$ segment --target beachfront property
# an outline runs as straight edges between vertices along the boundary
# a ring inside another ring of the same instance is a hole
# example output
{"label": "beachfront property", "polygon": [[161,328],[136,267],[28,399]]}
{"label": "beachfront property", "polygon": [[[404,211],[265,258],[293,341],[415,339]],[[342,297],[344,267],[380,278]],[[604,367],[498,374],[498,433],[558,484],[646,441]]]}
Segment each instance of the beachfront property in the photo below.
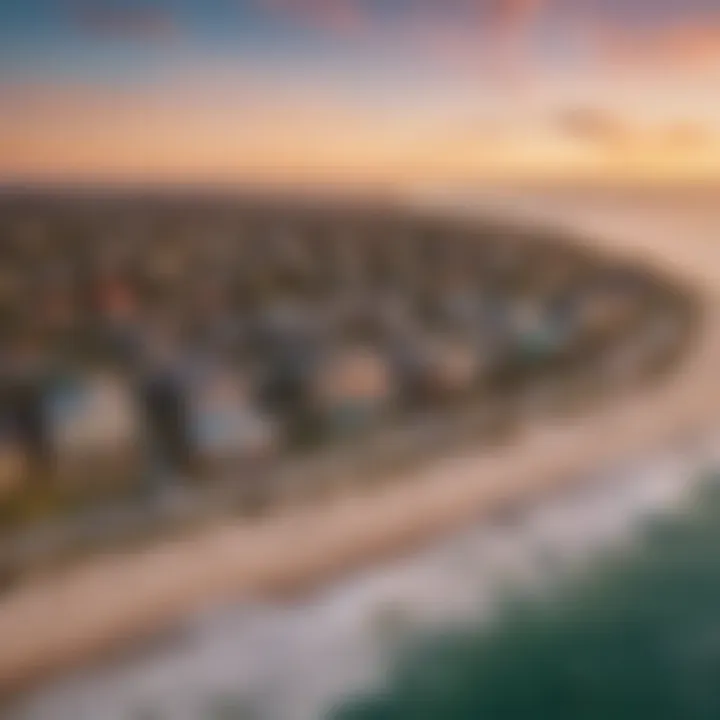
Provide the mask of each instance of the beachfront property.
{"label": "beachfront property", "polygon": [[[660,256],[678,246],[673,236],[597,232],[592,223],[577,224],[577,234],[534,219],[524,223],[492,220],[484,213],[300,202],[113,196],[102,198],[6,198],[0,245],[11,282],[3,283],[3,512],[0,695],[103,657],[107,651],[177,624],[225,598],[287,596],[482,518],[503,523],[539,498],[584,485],[590,474],[672,435],[676,439],[699,425],[714,406],[710,380],[716,374],[716,333],[708,331],[704,285]],[[634,252],[651,239],[658,255]],[[702,260],[696,272],[713,272]]]}
{"label": "beachfront property", "polygon": [[[414,214],[399,208],[204,197],[4,197],[1,226],[0,329],[3,341],[0,511],[6,534],[120,505],[145,506],[170,488],[188,488],[201,496],[218,482],[270,507],[279,491],[278,470],[300,465],[311,497],[315,463],[333,462],[339,475],[349,467],[393,468],[461,436],[476,444],[523,424],[529,397],[543,396],[543,406],[588,405],[592,396],[637,382],[680,350],[692,325],[692,298],[642,267],[619,265],[550,232],[494,222]],[[467,416],[478,433],[449,431]]]}

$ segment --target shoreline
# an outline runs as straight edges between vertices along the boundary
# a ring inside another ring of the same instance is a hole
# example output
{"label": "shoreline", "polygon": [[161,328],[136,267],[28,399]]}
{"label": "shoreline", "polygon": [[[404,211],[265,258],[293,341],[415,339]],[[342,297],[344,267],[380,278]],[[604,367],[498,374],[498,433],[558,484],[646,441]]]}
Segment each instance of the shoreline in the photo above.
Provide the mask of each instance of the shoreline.
{"label": "shoreline", "polygon": [[381,694],[387,676],[384,670],[405,657],[409,645],[446,632],[489,629],[502,617],[504,598],[553,599],[603,566],[606,559],[624,556],[642,534],[647,522],[685,516],[695,492],[705,486],[703,469],[718,459],[715,430],[692,447],[673,447],[602,473],[486,521],[458,529],[415,551],[348,575],[289,602],[252,603],[242,602],[209,609],[184,621],[174,630],[67,674],[10,704],[7,720],[97,720],[121,720],[153,710],[168,717],[180,717],[192,707],[193,717],[206,717],[216,705],[245,708],[273,718],[316,720],[356,697]]}
{"label": "shoreline", "polygon": [[[720,393],[714,382],[720,354],[720,315],[714,295],[707,293],[704,329],[694,351],[666,381],[567,420],[550,419],[541,427],[528,427],[514,442],[477,453],[467,452],[435,461],[424,469],[405,473],[392,485],[252,523],[229,523],[180,539],[164,541],[138,553],[95,558],[60,574],[29,582],[0,599],[0,692],[12,692],[46,676],[89,661],[113,648],[172,626],[206,606],[244,598],[300,592],[349,571],[395,555],[513,505],[524,505],[625,459],[704,430],[717,419]],[[641,230],[630,228],[630,235],[570,217],[566,224],[608,254],[644,252],[669,275],[679,274],[706,289],[717,274],[702,253],[696,258],[671,231],[664,243],[633,235]],[[551,210],[541,222],[553,221]]]}

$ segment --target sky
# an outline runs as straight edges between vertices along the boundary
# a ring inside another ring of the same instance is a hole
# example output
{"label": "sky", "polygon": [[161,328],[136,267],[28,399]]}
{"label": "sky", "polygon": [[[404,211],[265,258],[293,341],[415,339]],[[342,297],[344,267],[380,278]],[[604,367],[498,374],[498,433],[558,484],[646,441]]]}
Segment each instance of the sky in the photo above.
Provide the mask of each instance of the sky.
{"label": "sky", "polygon": [[0,181],[83,181],[427,184],[436,182],[598,180],[647,182],[719,179],[720,163],[720,0],[0,0]]}

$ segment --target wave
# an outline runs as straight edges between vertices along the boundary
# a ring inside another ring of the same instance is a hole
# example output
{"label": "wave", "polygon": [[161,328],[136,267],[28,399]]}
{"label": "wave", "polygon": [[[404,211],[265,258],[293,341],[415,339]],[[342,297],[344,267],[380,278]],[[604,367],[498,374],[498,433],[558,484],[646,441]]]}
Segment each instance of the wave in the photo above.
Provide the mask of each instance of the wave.
{"label": "wave", "polygon": [[575,574],[592,572],[595,560],[605,553],[630,549],[645,520],[686,509],[704,469],[720,461],[716,433],[652,457],[644,457],[580,480],[570,490],[501,514],[436,543],[410,557],[372,569],[292,603],[239,604],[214,608],[163,638],[95,668],[66,677],[22,699],[7,715],[8,720],[115,720],[142,719],[203,720],[216,717],[281,720],[318,720],[353,695],[381,687],[397,659],[415,639],[437,628],[472,627],[491,622],[510,593],[541,599]]}

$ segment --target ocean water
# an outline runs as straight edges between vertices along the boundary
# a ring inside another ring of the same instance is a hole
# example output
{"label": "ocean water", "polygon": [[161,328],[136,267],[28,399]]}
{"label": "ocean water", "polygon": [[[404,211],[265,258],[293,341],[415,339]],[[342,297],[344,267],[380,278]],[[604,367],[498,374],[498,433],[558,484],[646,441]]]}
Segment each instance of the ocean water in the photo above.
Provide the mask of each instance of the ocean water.
{"label": "ocean water", "polygon": [[682,513],[647,519],[629,547],[606,554],[592,569],[541,599],[520,595],[509,597],[491,627],[471,627],[427,633],[404,651],[382,687],[346,701],[328,715],[335,720],[516,720],[546,718],[556,720],[634,720],[641,717],[656,720],[716,720],[720,715],[720,476],[711,476]]}
{"label": "ocean water", "polygon": [[232,606],[212,609],[165,637],[94,669],[68,676],[19,701],[4,717],[11,720],[339,720],[523,718],[720,718],[720,491],[709,478],[720,465],[720,443],[715,435],[581,479],[572,489],[458,533],[407,558],[372,569],[293,603]]}

